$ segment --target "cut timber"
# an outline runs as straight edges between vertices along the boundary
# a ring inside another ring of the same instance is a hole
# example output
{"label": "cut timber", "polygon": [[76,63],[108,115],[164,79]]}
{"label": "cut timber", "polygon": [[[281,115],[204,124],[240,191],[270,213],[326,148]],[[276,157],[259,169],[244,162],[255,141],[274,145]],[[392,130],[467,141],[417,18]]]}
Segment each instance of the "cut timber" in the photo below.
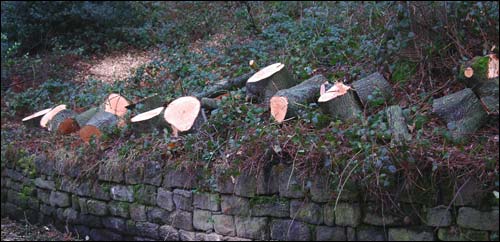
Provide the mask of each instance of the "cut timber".
{"label": "cut timber", "polygon": [[43,116],[52,110],[52,108],[48,108],[37,112],[33,114],[22,119],[23,124],[27,126],[28,127],[40,127],[40,122]]}
{"label": "cut timber", "polygon": [[79,127],[83,127],[92,117],[100,111],[100,109],[96,107],[95,107],[81,113],[77,115],[74,119],[77,123]]}
{"label": "cut timber", "polygon": [[318,99],[318,102],[323,112],[332,116],[345,122],[346,121],[358,119],[358,117],[361,113],[361,105],[355,94],[352,89],[348,86],[340,82],[337,82]]}
{"label": "cut timber", "polygon": [[403,112],[401,107],[397,105],[394,105],[387,108],[386,111],[388,121],[390,129],[391,129],[392,137],[391,143],[396,145],[400,145],[407,142],[411,140],[411,136],[408,131],[407,123],[403,115]]}
{"label": "cut timber", "polygon": [[212,98],[225,93],[229,91],[230,89],[235,88],[240,88],[244,86],[245,86],[246,82],[252,75],[252,73],[248,73],[241,76],[231,79],[226,79],[218,82],[210,86],[207,90],[193,94],[193,96],[198,98],[200,99],[204,97]]}
{"label": "cut timber", "polygon": [[287,118],[293,117],[297,115],[297,111],[301,109],[301,105],[313,102],[317,99],[319,95],[318,91],[321,87],[323,83],[327,82],[327,80],[324,76],[320,75],[316,75],[300,84],[287,89],[279,90],[270,100],[270,104],[271,114],[279,124]]}
{"label": "cut timber", "polygon": [[485,111],[489,114],[493,114],[498,115],[499,113],[499,79],[498,77],[494,79],[491,79],[487,82],[478,87],[475,92],[480,99],[482,104],[484,105]]}
{"label": "cut timber", "polygon": [[52,132],[55,132],[63,134],[67,134],[75,131],[79,128],[71,124],[68,124],[68,122],[63,122],[67,119],[70,119],[74,118],[77,114],[73,111],[69,109],[64,109],[59,112],[58,112],[48,121],[47,126],[48,130]]}
{"label": "cut timber", "polygon": [[126,107],[127,109],[137,111],[135,112],[141,113],[160,107],[164,106],[164,103],[161,98],[158,94],[154,94],[152,95],[144,98],[134,103],[127,106]]}
{"label": "cut timber", "polygon": [[370,100],[369,96],[375,99],[378,98],[384,98],[382,99],[387,100],[392,96],[393,92],[391,85],[387,81],[380,73],[376,72],[366,77],[352,83],[352,85],[358,96],[361,102],[365,107],[369,105]]}
{"label": "cut timber", "polygon": [[204,109],[209,110],[217,109],[220,103],[220,100],[215,98],[207,98],[203,97],[205,98],[201,98],[201,105]]}
{"label": "cut timber", "polygon": [[48,112],[41,118],[40,122],[40,126],[44,128],[48,128],[47,126],[49,121],[59,112],[65,109],[66,109],[66,105],[59,105],[57,106]]}
{"label": "cut timber", "polygon": [[280,90],[289,88],[298,83],[288,72],[284,66],[284,64],[279,63],[275,63],[264,68],[260,70],[248,79],[246,86],[247,92],[247,96],[252,98],[255,97],[258,101],[268,105],[270,99],[274,94]]}
{"label": "cut timber", "polygon": [[136,133],[149,132],[156,129],[158,130],[162,130],[168,126],[168,124],[164,118],[162,114],[165,108],[164,107],[160,107],[155,109],[139,114],[135,116],[131,119],[132,130]]}
{"label": "cut timber", "polygon": [[114,114],[119,117],[124,117],[127,111],[126,107],[131,104],[130,103],[130,102],[122,96],[118,94],[114,93],[111,93],[106,99],[104,103],[104,111]]}
{"label": "cut timber", "polygon": [[462,81],[466,86],[476,91],[476,89],[481,87],[484,84],[488,82],[492,79],[499,77],[499,61],[498,57],[494,54],[490,54],[486,56],[480,56],[476,57],[469,61],[465,63],[461,66],[459,76],[458,74],[458,79]]}
{"label": "cut timber", "polygon": [[487,114],[484,110],[479,100],[470,88],[465,89],[457,92],[434,100],[433,105],[433,112],[446,122],[448,128],[451,132],[452,136],[455,141],[461,141],[466,135],[474,133],[483,123],[486,120]]}
{"label": "cut timber", "polygon": [[100,111],[95,115],[80,129],[79,134],[84,141],[88,143],[93,135],[98,139],[102,136],[103,133],[107,133],[110,129],[114,127],[118,124],[119,118],[117,115],[104,111]]}
{"label": "cut timber", "polygon": [[199,129],[204,121],[200,101],[196,97],[190,96],[184,96],[176,99],[169,104],[166,108],[164,112],[164,119],[171,125],[174,132],[174,136],[176,136],[178,132],[186,132]]}

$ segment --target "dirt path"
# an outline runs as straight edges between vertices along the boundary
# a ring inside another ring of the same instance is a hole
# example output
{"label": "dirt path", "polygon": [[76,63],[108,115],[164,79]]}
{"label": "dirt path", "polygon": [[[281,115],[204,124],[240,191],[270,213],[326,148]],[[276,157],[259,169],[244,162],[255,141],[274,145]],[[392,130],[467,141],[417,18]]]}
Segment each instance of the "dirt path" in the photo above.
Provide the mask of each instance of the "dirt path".
{"label": "dirt path", "polygon": [[62,233],[58,231],[52,226],[35,225],[25,224],[5,218],[1,218],[1,241],[66,241],[82,241],[82,239],[78,239],[74,237],[67,233]]}

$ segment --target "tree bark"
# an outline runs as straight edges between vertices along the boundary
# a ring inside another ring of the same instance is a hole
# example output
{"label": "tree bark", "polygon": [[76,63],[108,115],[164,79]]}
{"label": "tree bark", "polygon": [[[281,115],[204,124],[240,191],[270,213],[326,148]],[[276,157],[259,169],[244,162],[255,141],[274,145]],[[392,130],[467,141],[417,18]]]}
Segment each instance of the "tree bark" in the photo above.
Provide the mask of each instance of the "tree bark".
{"label": "tree bark", "polygon": [[202,97],[212,98],[227,92],[229,90],[233,88],[240,88],[244,86],[245,86],[247,80],[251,77],[253,73],[248,73],[232,79],[226,79],[216,83],[206,90],[201,92],[195,93],[194,92],[193,96],[198,98],[199,99],[204,98]]}
{"label": "tree bark", "polygon": [[183,133],[196,132],[202,125],[206,121],[201,107],[201,103],[196,97],[190,96],[186,96],[178,98],[170,103],[165,109],[164,114],[164,119],[170,124],[173,131],[173,136],[175,137]]}
{"label": "tree bark", "polygon": [[487,114],[484,110],[479,100],[470,88],[465,89],[454,93],[434,100],[433,105],[433,112],[446,122],[448,128],[451,132],[453,140],[459,142],[465,140],[466,136],[475,132],[484,122],[486,120]]}
{"label": "tree bark", "polygon": [[[328,95],[328,91],[319,98],[318,102],[323,112],[331,116],[344,122],[356,120],[362,115],[361,104],[359,100],[353,90],[348,87],[346,92],[331,99],[326,99],[322,100],[324,95]],[[339,84],[337,82],[334,86]]]}
{"label": "tree bark", "polygon": [[40,122],[40,126],[44,128],[48,128],[48,125],[51,119],[58,113],[65,109],[66,109],[66,105],[62,104],[64,105],[59,105],[55,107],[44,115],[41,119]]}
{"label": "tree bark", "polygon": [[403,115],[403,112],[401,107],[397,105],[394,105],[387,108],[386,111],[389,126],[391,130],[392,135],[391,144],[396,145],[401,145],[411,140],[411,136],[408,131],[407,123]]}
{"label": "tree bark", "polygon": [[371,98],[377,98],[381,97],[385,100],[389,100],[393,93],[392,87],[380,73],[376,72],[366,77],[352,83],[352,85],[358,96],[361,102],[365,107],[369,105]]}
{"label": "tree bark", "polygon": [[72,124],[64,123],[65,120],[74,118],[77,114],[73,111],[69,109],[63,109],[52,117],[47,123],[47,127],[49,131],[57,133],[64,134],[70,133],[75,131],[79,128],[78,127],[74,127]]}
{"label": "tree bark", "polygon": [[22,119],[23,124],[26,126],[31,128],[36,127],[40,127],[40,122],[43,116],[52,110],[52,108],[48,108],[37,112],[33,114]]}
{"label": "tree bark", "polygon": [[100,111],[100,108],[96,107],[94,107],[77,115],[74,119],[77,123],[79,127],[83,127],[90,119]]}
{"label": "tree bark", "polygon": [[161,131],[165,128],[169,127],[169,125],[164,118],[164,113],[165,107],[160,107],[137,115],[131,119],[131,128],[134,133],[138,134],[146,132],[151,132],[155,130]]}
{"label": "tree bark", "polygon": [[165,106],[165,104],[162,100],[160,96],[158,94],[154,94],[152,95],[144,98],[134,103],[127,106],[125,107],[129,110],[133,110],[137,113],[143,113],[159,107]]}
{"label": "tree bark", "polygon": [[213,98],[207,98],[203,97],[205,98],[201,98],[201,105],[204,109],[209,110],[217,109],[220,103],[220,100]]}
{"label": "tree bark", "polygon": [[319,96],[320,92],[319,92],[321,85],[328,80],[322,75],[316,75],[298,85],[294,86],[290,88],[281,90],[276,93],[270,100],[271,114],[279,124],[286,119],[296,116],[298,111],[301,109],[301,104],[306,104],[309,102],[315,102]]}
{"label": "tree bark", "polygon": [[494,79],[491,79],[487,82],[481,85],[480,87],[476,89],[475,93],[477,94],[481,101],[484,106],[485,110],[488,114],[493,114],[498,115],[499,113],[499,79],[498,77]]}
{"label": "tree bark", "polygon": [[247,94],[247,99],[251,99],[255,98],[259,102],[263,103],[268,107],[270,98],[278,91],[284,89],[289,88],[297,84],[297,82],[281,63],[276,63],[262,69],[249,78],[246,84]]}
{"label": "tree bark", "polygon": [[458,80],[462,81],[467,87],[471,88],[474,92],[484,84],[490,81],[491,79],[498,78],[499,74],[498,66],[499,64],[499,60],[495,54],[491,54],[486,56],[478,56],[467,62],[462,65],[458,76]]}
{"label": "tree bark", "polygon": [[98,139],[102,136],[103,133],[109,133],[110,129],[114,128],[119,122],[119,117],[115,114],[104,111],[99,111],[80,129],[79,134],[84,141],[88,143],[93,135]]}

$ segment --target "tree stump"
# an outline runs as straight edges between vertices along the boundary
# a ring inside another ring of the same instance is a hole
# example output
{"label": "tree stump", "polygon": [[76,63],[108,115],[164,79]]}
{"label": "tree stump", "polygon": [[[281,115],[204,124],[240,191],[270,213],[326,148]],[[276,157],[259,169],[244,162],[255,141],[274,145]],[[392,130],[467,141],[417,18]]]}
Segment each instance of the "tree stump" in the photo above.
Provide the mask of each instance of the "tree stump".
{"label": "tree stump", "polygon": [[460,68],[458,79],[463,82],[466,86],[470,88],[474,91],[482,85],[488,82],[492,79],[499,77],[499,60],[495,54],[491,54],[486,56],[476,57],[469,61],[463,64]]}
{"label": "tree stump", "polygon": [[318,99],[318,102],[323,112],[343,121],[343,122],[355,120],[360,116],[362,112],[361,108],[361,104],[353,91],[350,86],[345,85],[341,82],[337,82]]}
{"label": "tree stump", "polygon": [[131,124],[133,132],[136,133],[150,132],[154,130],[160,130],[160,131],[169,126],[165,119],[163,115],[162,115],[166,107],[159,107],[143,113],[139,114],[135,116],[131,119]]}
{"label": "tree stump", "polygon": [[205,110],[210,110],[217,109],[219,107],[220,101],[219,99],[213,98],[209,98],[203,97],[205,98],[201,98],[201,104],[202,108],[207,109]]}
{"label": "tree stump", "polygon": [[184,96],[176,99],[169,104],[164,111],[164,119],[170,124],[173,131],[173,136],[175,137],[182,133],[193,131],[197,131],[202,125],[205,121],[204,119],[200,101],[196,97],[190,96]]}
{"label": "tree stump", "polygon": [[68,134],[77,131],[79,127],[78,126],[71,123],[65,122],[66,119],[72,119],[78,114],[72,110],[68,109],[64,109],[54,115],[47,123],[47,127],[49,131],[61,134]]}
{"label": "tree stump", "polygon": [[284,64],[279,63],[275,63],[264,68],[260,70],[248,79],[246,83],[247,95],[247,99],[251,99],[256,98],[259,102],[263,103],[267,106],[271,97],[279,90],[288,88],[294,86],[297,82],[288,71],[284,68]]}
{"label": "tree stump", "polygon": [[119,117],[112,113],[102,110],[97,113],[80,129],[79,134],[84,141],[88,143],[93,135],[97,140],[105,133],[109,133],[109,131],[117,125],[119,121]]}
{"label": "tree stump", "polygon": [[320,90],[322,84],[328,81],[323,75],[317,75],[297,85],[290,88],[281,90],[276,93],[270,100],[270,104],[271,114],[278,123],[282,122],[286,119],[296,116],[299,109],[301,109],[301,105],[306,104],[309,102],[314,102],[318,98],[319,94],[318,90]]}
{"label": "tree stump", "polygon": [[387,108],[386,111],[388,123],[391,130],[392,135],[391,144],[394,145],[401,145],[411,140],[411,136],[408,131],[407,123],[403,115],[403,112],[401,107],[397,105],[394,105]]}
{"label": "tree stump", "polygon": [[52,108],[48,108],[37,112],[22,119],[23,124],[28,127],[41,127],[40,122],[43,116],[52,110]]}
{"label": "tree stump", "polygon": [[393,93],[392,87],[386,79],[380,74],[380,73],[376,72],[366,77],[352,83],[352,86],[357,94],[361,102],[365,107],[369,105],[370,99],[377,98],[382,98],[385,100],[389,100]]}
{"label": "tree stump", "polygon": [[48,128],[48,124],[51,119],[58,113],[65,109],[66,109],[66,105],[59,105],[57,106],[48,112],[41,118],[40,122],[40,126],[44,128]]}
{"label": "tree stump", "polygon": [[481,101],[481,102],[484,106],[485,110],[488,114],[493,114],[498,115],[499,113],[499,79],[498,77],[494,79],[491,79],[487,82],[478,87],[475,92],[479,97]]}
{"label": "tree stump", "polygon": [[454,141],[462,141],[466,136],[475,132],[484,122],[487,116],[487,114],[483,108],[479,100],[470,88],[465,89],[443,97],[434,100],[433,105],[433,112],[446,122],[448,128],[451,132]]}
{"label": "tree stump", "polygon": [[144,98],[132,104],[126,106],[126,109],[130,110],[134,110],[137,113],[143,113],[150,110],[160,107],[164,107],[164,103],[161,98],[158,94],[154,94],[152,95]]}

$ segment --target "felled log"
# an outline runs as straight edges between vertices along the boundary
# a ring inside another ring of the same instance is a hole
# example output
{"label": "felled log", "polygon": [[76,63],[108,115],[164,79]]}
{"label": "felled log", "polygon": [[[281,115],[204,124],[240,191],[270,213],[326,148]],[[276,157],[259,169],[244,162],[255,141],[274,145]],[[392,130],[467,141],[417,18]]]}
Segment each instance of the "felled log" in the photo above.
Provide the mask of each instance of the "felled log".
{"label": "felled log", "polygon": [[74,119],[74,120],[77,124],[79,127],[83,127],[90,119],[100,111],[100,108],[96,107],[93,107],[77,115]]}
{"label": "felled log", "polygon": [[495,54],[489,54],[491,55],[476,57],[469,61],[468,61],[461,66],[458,78],[461,81],[468,87],[474,91],[478,88],[492,79],[499,77],[499,60]]}
{"label": "felled log", "polygon": [[202,108],[207,109],[205,110],[210,110],[217,109],[219,107],[220,101],[219,99],[213,98],[207,98],[203,97],[205,98],[201,98],[201,104]]}
{"label": "felled log", "polygon": [[144,98],[138,101],[126,106],[126,109],[135,111],[138,113],[143,113],[150,110],[160,107],[164,106],[164,103],[161,98],[158,94],[154,94],[152,95]]}
{"label": "felled log", "polygon": [[118,116],[112,113],[102,110],[97,113],[79,130],[79,136],[87,143],[91,140],[92,136],[99,140],[103,133],[107,133],[118,124],[119,120]]}
{"label": "felled log", "polygon": [[433,105],[433,112],[446,122],[449,130],[451,131],[452,137],[455,141],[460,141],[464,139],[466,135],[474,133],[484,122],[486,120],[487,114],[483,108],[479,100],[470,88],[465,88],[465,89],[443,97],[434,100]]}
{"label": "felled log", "polygon": [[210,86],[207,90],[200,92],[192,94],[192,96],[193,96],[200,99],[204,97],[211,98],[215,97],[224,93],[233,88],[240,88],[244,86],[249,78],[252,76],[252,73],[248,73],[232,79],[226,79],[216,83]]}
{"label": "felled log", "polygon": [[498,115],[499,113],[499,79],[498,77],[494,79],[491,79],[487,82],[478,87],[475,92],[480,99],[481,103],[482,103],[485,110],[488,114],[494,114]]}
{"label": "felled log", "polygon": [[246,83],[247,95],[247,99],[252,99],[254,98],[258,101],[265,104],[267,106],[271,97],[277,92],[283,89],[289,88],[297,84],[297,82],[288,71],[284,68],[284,64],[279,63],[275,63],[264,68],[260,70],[256,73],[250,77]]}
{"label": "felled log", "polygon": [[23,124],[28,127],[40,127],[40,122],[43,116],[52,110],[52,108],[48,108],[37,112],[22,119]]}
{"label": "felled log", "polygon": [[319,95],[318,91],[321,87],[323,83],[327,82],[327,79],[322,75],[317,75],[297,85],[290,88],[281,90],[276,93],[270,100],[270,104],[271,114],[278,123],[282,123],[285,119],[293,117],[297,115],[297,111],[301,109],[301,104],[306,104],[309,102],[313,102],[317,99]]}
{"label": "felled log", "polygon": [[176,99],[169,104],[164,111],[164,119],[170,124],[173,131],[173,137],[178,136],[180,133],[194,131],[198,130],[201,127],[205,120],[204,119],[200,101],[196,97],[190,96],[184,96]]}
{"label": "felled log", "polygon": [[66,109],[66,105],[59,105],[57,106],[48,112],[41,118],[40,122],[40,126],[44,128],[48,128],[48,124],[51,119],[58,113]]}
{"label": "felled log", "polygon": [[118,94],[114,93],[112,93],[105,99],[104,106],[104,111],[111,113],[119,117],[124,117],[127,112],[127,108],[126,107],[130,105],[130,102],[124,97]]}
{"label": "felled log", "polygon": [[137,133],[150,132],[154,130],[162,130],[169,126],[165,119],[163,113],[166,107],[159,107],[149,111],[139,114],[131,118],[131,124],[133,132]]}
{"label": "felled log", "polygon": [[408,130],[407,123],[403,114],[402,108],[398,105],[393,105],[386,109],[387,118],[388,122],[392,135],[391,143],[394,145],[400,145],[405,143],[411,140],[411,136]]}
{"label": "felled log", "polygon": [[325,93],[319,97],[318,102],[323,112],[332,116],[345,122],[347,121],[356,120],[361,113],[361,104],[351,87],[344,84],[340,82],[336,82],[330,89],[328,89]]}
{"label": "felled log", "polygon": [[66,119],[72,119],[78,114],[72,110],[68,109],[64,109],[59,112],[58,112],[48,121],[47,126],[47,127],[49,131],[61,134],[66,134],[77,131],[78,127],[71,123],[65,122]]}
{"label": "felled log", "polygon": [[385,99],[383,100],[388,100],[392,96],[393,92],[392,87],[380,73],[376,72],[366,77],[352,83],[352,86],[357,94],[361,102],[365,107],[369,105],[370,98],[368,97],[370,96],[374,98],[378,98],[379,97]]}

